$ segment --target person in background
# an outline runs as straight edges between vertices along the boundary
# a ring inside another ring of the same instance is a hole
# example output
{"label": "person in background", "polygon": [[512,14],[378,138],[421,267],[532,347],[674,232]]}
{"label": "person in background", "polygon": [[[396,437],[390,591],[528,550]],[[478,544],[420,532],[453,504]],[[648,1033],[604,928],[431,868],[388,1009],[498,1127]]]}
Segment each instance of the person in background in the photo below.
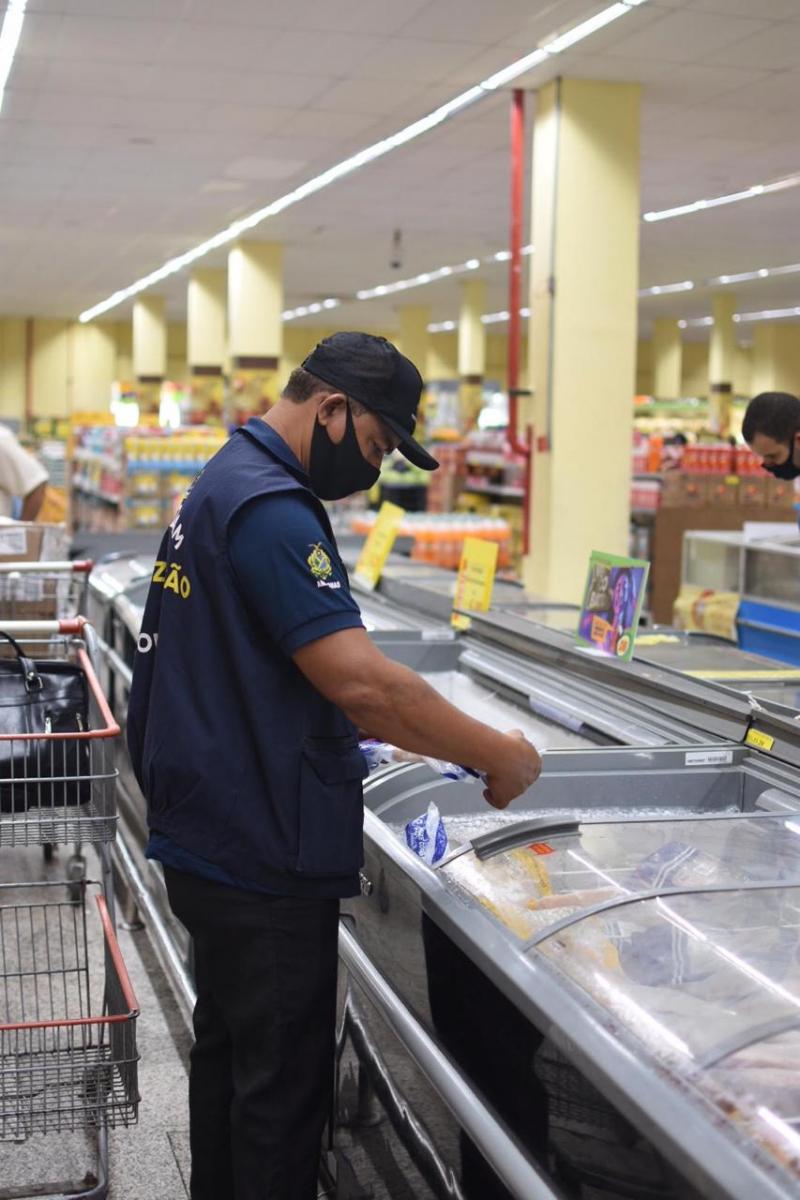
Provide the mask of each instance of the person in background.
{"label": "person in background", "polygon": [[753,452],[762,459],[763,468],[776,478],[784,480],[793,480],[800,477],[800,399],[793,395],[781,392],[766,392],[758,395],[750,401],[743,420],[742,435]]}
{"label": "person in background", "polygon": [[424,679],[384,656],[365,631],[323,502],[370,490],[377,483],[383,460],[396,449],[425,471],[439,465],[412,436],[423,383],[416,366],[384,338],[344,331],[323,340],[291,376],[276,406],[237,431],[201,472],[162,542],[145,609],[128,708],[128,742],[134,771],[148,803],[149,857],[162,862],[171,909],[193,937],[196,995],[190,1086],[191,1200],[315,1200],[322,1135],[333,1092],[339,900],[359,894],[363,852],[363,779],[368,771],[359,744],[359,729],[410,752],[465,764],[485,774],[487,803],[502,809],[534,784],[542,767],[538,753],[519,732],[498,732],[450,705]]}
{"label": "person in background", "polygon": [[0,517],[12,517],[15,499],[21,501],[20,520],[32,521],[37,518],[43,503],[49,476],[47,471],[33,455],[22,447],[10,428],[0,423]]}

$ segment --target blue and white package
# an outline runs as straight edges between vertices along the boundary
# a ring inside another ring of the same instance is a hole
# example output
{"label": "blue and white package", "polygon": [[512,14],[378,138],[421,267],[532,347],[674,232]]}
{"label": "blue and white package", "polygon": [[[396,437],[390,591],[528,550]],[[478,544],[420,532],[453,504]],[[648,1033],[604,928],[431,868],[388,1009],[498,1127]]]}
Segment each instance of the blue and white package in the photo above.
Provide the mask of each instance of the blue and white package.
{"label": "blue and white package", "polygon": [[434,802],[430,802],[426,813],[408,822],[405,831],[407,845],[429,866],[433,866],[443,858],[448,848],[448,836],[438,808]]}

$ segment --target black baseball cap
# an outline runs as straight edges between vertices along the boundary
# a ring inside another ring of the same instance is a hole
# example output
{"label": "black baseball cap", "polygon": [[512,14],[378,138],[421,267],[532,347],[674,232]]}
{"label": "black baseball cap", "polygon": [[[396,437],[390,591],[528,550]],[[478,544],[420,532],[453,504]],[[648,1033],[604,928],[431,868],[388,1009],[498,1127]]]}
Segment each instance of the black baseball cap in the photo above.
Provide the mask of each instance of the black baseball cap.
{"label": "black baseball cap", "polygon": [[379,416],[400,439],[398,450],[413,464],[425,470],[435,470],[440,465],[413,437],[423,384],[422,378],[416,366],[387,339],[362,332],[337,332],[319,343],[302,364],[303,369],[338,389]]}

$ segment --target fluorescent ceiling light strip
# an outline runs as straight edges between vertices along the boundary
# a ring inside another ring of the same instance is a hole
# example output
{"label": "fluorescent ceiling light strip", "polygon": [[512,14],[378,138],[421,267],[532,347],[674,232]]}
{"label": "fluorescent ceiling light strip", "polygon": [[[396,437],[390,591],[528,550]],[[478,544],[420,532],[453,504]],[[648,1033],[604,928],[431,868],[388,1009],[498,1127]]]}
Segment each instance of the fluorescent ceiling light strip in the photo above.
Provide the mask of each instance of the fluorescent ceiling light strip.
{"label": "fluorescent ceiling light strip", "polygon": [[575,26],[562,35],[544,44],[542,49],[548,54],[558,54],[568,49],[626,14],[629,10],[629,5],[621,3],[615,3],[588,19]]}
{"label": "fluorescent ceiling light strip", "polygon": [[735,203],[795,187],[800,185],[800,173],[764,184],[757,184],[737,192],[709,198],[704,198],[663,210],[644,212],[643,221],[650,223],[671,219]]}
{"label": "fluorescent ceiling light strip", "polygon": [[9,0],[0,30],[0,110],[2,110],[4,93],[21,34],[27,4],[27,0]]}
{"label": "fluorescent ceiling light strip", "polygon": [[[191,250],[168,261],[161,267],[81,313],[79,319],[83,323],[90,321],[184,268],[211,251],[235,240],[244,233],[302,200],[429,131],[497,89],[642,4],[647,0],[621,0],[552,39],[547,46],[539,46],[535,50],[448,101],[428,114],[397,132],[361,150],[248,216],[239,220]],[[25,9],[23,0],[11,0],[5,24],[13,11]]]}
{"label": "fluorescent ceiling light strip", "polygon": [[692,281],[683,281],[677,283],[661,285],[657,285],[639,290],[638,297],[644,297],[670,294],[688,291],[693,289],[695,285]]}
{"label": "fluorescent ceiling light strip", "polygon": [[749,322],[755,322],[765,320],[774,320],[800,316],[800,306],[793,306],[788,308],[772,309],[741,313],[734,314],[733,319],[736,323]]}

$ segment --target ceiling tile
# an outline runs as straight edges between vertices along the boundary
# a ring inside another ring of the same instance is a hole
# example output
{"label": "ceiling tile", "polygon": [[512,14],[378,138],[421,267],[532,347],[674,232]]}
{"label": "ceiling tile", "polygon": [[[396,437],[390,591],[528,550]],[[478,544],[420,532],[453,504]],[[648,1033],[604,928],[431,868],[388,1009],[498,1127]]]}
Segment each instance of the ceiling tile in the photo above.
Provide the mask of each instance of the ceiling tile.
{"label": "ceiling tile", "polygon": [[[631,54],[676,63],[691,63],[699,61],[729,45],[764,31],[768,26],[765,21],[737,17],[721,20],[713,15],[684,10],[665,15],[653,21],[644,29],[630,36],[623,36],[614,44],[613,53],[625,55]],[[624,23],[620,22],[617,28],[622,29]]]}

